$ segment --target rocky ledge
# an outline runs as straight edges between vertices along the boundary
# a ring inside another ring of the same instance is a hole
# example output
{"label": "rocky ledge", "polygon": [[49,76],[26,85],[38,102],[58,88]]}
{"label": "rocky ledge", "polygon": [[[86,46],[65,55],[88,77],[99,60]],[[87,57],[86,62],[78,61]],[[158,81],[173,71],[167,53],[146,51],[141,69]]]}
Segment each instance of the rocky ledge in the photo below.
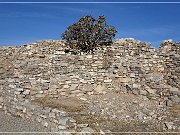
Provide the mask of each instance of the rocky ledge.
{"label": "rocky ledge", "polygon": [[25,119],[30,119],[38,122],[53,132],[65,132],[71,134],[81,133],[100,134],[113,134],[113,132],[179,132],[180,130],[180,79],[180,43],[174,42],[169,40],[162,43],[159,49],[153,48],[150,44],[132,39],[117,39],[112,46],[105,47],[98,49],[92,54],[87,54],[75,55],[66,51],[65,41],[59,40],[49,40],[39,41],[35,43],[14,47],[0,47],[0,109],[15,116],[19,116]]}

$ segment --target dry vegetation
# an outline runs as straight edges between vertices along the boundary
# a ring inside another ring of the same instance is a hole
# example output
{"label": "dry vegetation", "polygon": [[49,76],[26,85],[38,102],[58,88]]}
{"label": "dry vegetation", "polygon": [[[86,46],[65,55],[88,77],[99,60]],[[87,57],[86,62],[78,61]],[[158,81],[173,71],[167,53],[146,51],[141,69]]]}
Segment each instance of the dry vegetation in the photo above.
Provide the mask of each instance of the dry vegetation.
{"label": "dry vegetation", "polygon": [[85,106],[85,103],[82,101],[75,98],[69,98],[61,97],[61,99],[54,99],[50,97],[46,96],[42,98],[37,98],[33,101],[40,104],[46,107],[61,109],[62,109],[68,112],[77,112],[82,111]]}

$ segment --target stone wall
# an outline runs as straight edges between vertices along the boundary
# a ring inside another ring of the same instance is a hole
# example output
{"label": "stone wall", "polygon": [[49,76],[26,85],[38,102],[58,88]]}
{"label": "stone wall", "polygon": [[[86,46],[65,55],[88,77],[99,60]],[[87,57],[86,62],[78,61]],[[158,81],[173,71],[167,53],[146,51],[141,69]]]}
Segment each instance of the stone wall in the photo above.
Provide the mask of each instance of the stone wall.
{"label": "stone wall", "polygon": [[8,112],[25,117],[34,119],[40,122],[46,127],[51,122],[52,128],[57,126],[61,130],[74,128],[76,121],[69,117],[66,112],[56,109],[39,106],[32,103],[37,99],[48,96],[54,99],[59,99],[63,97],[83,97],[84,95],[105,94],[108,92],[113,91],[143,95],[152,100],[159,100],[159,103],[163,105],[170,106],[180,103],[180,83],[179,79],[180,75],[180,43],[168,42],[163,43],[161,48],[157,49],[153,48],[150,44],[131,39],[117,39],[111,47],[105,47],[99,50],[96,50],[94,54],[88,54],[74,55],[70,53],[65,53],[65,46],[64,41],[58,41],[54,40],[42,41],[22,46],[14,47],[0,47],[0,108]]}

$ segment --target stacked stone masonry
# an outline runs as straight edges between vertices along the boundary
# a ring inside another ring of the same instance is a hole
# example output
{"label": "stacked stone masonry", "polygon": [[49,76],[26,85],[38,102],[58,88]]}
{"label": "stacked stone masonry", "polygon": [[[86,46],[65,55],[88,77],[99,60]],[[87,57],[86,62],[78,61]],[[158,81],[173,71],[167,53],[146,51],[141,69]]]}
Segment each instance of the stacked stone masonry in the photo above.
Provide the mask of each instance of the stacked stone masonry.
{"label": "stacked stone masonry", "polygon": [[75,120],[68,116],[68,114],[64,111],[48,107],[44,107],[33,103],[34,100],[48,96],[54,99],[59,99],[63,97],[83,97],[84,95],[105,94],[109,91],[113,90],[143,95],[147,97],[151,100],[159,100],[159,104],[170,106],[180,103],[180,43],[177,43],[168,41],[163,43],[159,49],[153,48],[150,44],[131,39],[117,39],[112,46],[107,47],[97,50],[92,54],[84,54],[74,55],[70,52],[65,54],[65,41],[59,40],[47,40],[16,47],[0,47],[0,108],[6,111],[19,116],[33,119],[40,122],[45,126],[51,125],[52,130],[63,130],[70,131],[74,130],[77,125]]}

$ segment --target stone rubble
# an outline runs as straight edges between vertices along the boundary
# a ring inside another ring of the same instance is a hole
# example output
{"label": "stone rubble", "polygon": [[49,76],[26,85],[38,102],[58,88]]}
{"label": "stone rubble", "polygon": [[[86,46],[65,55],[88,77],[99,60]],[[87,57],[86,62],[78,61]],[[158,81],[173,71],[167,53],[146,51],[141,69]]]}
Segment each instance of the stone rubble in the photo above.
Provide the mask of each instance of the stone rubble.
{"label": "stone rubble", "polygon": [[[59,40],[46,40],[22,46],[12,47],[0,47],[0,109],[12,114],[25,118],[29,118],[39,122],[45,127],[49,127],[53,132],[55,129],[59,131],[70,131],[95,132],[95,129],[88,127],[88,123],[77,123],[63,107],[62,103],[62,109],[57,109],[56,104],[53,104],[49,107],[40,105],[35,101],[49,97],[58,100],[63,97],[70,98],[78,98],[84,102],[88,102],[88,98],[85,96],[104,95],[109,92],[114,91],[118,93],[125,93],[144,96],[149,100],[154,100],[159,102],[159,105],[166,107],[170,107],[175,105],[179,105],[180,101],[180,43],[176,43],[170,40],[164,41],[159,49],[155,49],[148,43],[146,43],[129,38],[130,39],[117,39],[111,47],[104,47],[92,54],[85,54],[77,55],[66,53],[65,41]],[[138,119],[144,119],[145,121],[151,117],[156,117],[153,111],[149,117],[136,111]],[[175,129],[171,122],[166,122],[165,125],[168,129]],[[119,117],[112,113],[108,114],[114,118]],[[126,119],[132,116],[122,116]],[[105,108],[104,112],[106,112],[109,108]]]}

